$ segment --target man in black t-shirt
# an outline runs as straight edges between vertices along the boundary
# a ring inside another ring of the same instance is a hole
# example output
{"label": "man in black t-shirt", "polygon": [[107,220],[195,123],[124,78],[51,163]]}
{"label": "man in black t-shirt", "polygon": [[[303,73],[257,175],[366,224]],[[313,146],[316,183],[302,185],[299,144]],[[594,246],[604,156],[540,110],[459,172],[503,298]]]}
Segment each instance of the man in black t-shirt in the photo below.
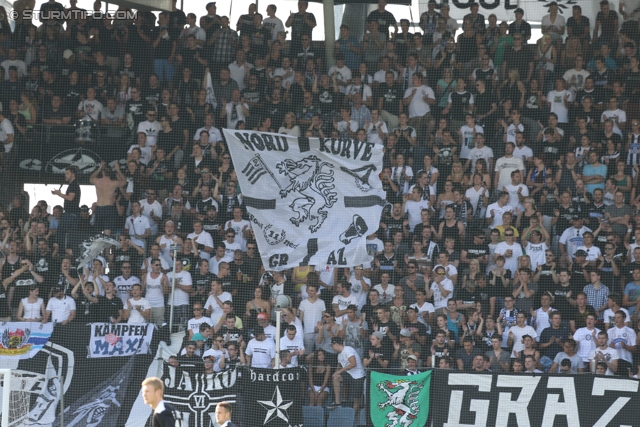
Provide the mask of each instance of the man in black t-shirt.
{"label": "man in black t-shirt", "polygon": [[78,167],[74,165],[66,168],[65,173],[65,181],[69,184],[64,195],[60,189],[53,190],[52,194],[64,198],[64,211],[56,234],[61,250],[66,249],[66,234],[77,228],[77,226],[80,210],[80,206],[81,190],[76,178]]}
{"label": "man in black t-shirt", "polygon": [[385,75],[385,82],[379,85],[374,98],[377,100],[377,107],[380,112],[380,119],[388,123],[388,129],[394,129],[398,127],[399,121],[398,117],[402,110],[402,102],[404,95],[402,88],[399,83],[395,82],[395,77],[392,71],[388,71]]}
{"label": "man in black t-shirt", "polygon": [[96,312],[96,321],[103,323],[109,322],[114,324],[123,321],[122,312],[123,314],[123,304],[122,299],[118,297],[115,291],[115,286],[113,282],[109,281],[104,283],[105,296],[98,295],[98,300]]}

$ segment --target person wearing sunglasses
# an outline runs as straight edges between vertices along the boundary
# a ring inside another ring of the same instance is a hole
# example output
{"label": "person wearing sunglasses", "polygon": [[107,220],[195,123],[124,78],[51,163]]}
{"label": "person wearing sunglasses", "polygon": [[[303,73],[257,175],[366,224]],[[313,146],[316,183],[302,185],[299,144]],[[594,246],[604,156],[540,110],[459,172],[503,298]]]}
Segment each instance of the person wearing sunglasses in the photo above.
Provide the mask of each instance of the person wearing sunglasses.
{"label": "person wearing sunglasses", "polygon": [[515,231],[509,227],[504,234],[505,241],[499,243],[496,248],[493,256],[495,261],[499,255],[505,257],[505,264],[504,268],[510,270],[513,278],[513,274],[518,268],[518,258],[523,255],[523,250],[521,245],[515,241]]}

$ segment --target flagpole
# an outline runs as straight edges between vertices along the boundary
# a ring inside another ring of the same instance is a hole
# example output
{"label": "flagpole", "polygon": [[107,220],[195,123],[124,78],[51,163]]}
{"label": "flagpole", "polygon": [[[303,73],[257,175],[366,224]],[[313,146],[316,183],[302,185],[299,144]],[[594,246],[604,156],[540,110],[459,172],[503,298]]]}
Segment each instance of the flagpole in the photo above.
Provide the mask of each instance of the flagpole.
{"label": "flagpole", "polygon": [[266,171],[272,178],[281,190],[283,190],[283,188],[279,181],[278,181],[273,173],[267,166],[264,162],[259,154],[256,154],[255,157],[260,163]]}
{"label": "flagpole", "polygon": [[173,332],[174,309],[175,303],[174,299],[175,291],[175,282],[176,278],[175,275],[175,271],[177,259],[177,252],[178,246],[174,239],[174,242],[171,249],[173,249],[173,265],[172,278],[171,295],[170,302],[171,300],[170,311],[170,319],[169,323],[170,331],[170,336]]}
{"label": "flagpole", "polygon": [[274,369],[279,369],[280,367],[280,355],[279,357],[280,349],[280,344],[281,322],[281,310],[277,310],[276,313],[276,326],[275,349],[275,364]]}

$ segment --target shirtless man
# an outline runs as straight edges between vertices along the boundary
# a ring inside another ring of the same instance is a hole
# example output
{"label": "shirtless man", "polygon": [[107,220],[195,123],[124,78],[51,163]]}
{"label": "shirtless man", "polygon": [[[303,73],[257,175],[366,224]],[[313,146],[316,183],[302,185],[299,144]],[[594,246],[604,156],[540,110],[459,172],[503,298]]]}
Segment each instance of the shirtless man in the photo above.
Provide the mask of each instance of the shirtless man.
{"label": "shirtless man", "polygon": [[95,186],[97,195],[97,206],[95,212],[95,228],[110,236],[111,230],[117,229],[122,221],[118,216],[115,193],[119,187],[126,185],[126,179],[119,169],[117,162],[115,166],[116,180],[112,180],[105,168],[106,162],[101,162],[100,166],[94,171],[90,177],[90,183]]}

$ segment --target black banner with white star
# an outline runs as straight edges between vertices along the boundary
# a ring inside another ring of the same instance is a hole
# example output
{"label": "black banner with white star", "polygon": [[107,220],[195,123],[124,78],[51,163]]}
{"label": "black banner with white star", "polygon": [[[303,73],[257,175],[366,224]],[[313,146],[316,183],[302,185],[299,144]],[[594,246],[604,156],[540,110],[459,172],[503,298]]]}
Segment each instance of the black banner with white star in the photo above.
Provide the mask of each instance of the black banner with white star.
{"label": "black banner with white star", "polygon": [[275,370],[271,369],[246,368],[242,375],[242,383],[246,398],[246,424],[251,426],[266,425],[270,427],[303,427],[302,407],[306,391],[307,373],[304,368],[292,368]]}

